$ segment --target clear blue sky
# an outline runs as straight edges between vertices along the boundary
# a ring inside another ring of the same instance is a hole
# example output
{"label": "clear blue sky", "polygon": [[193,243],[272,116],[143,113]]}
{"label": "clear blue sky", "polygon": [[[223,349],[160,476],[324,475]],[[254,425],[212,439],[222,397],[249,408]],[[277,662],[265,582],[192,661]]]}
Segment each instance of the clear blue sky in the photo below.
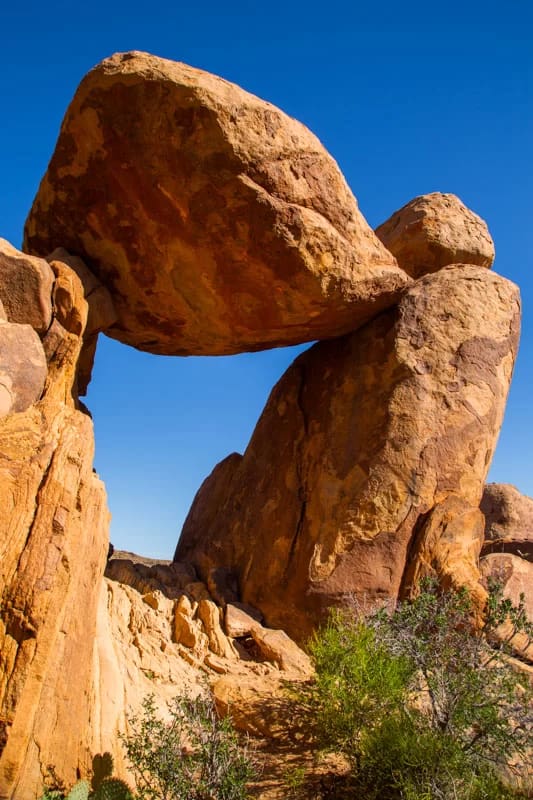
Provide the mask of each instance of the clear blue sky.
{"label": "clear blue sky", "polygon": [[[524,315],[521,349],[505,421],[490,479],[512,483],[533,496],[533,408],[530,392],[533,375],[533,90],[533,6],[529,0],[454,2],[301,2],[180,2],[39,2],[32,1],[4,6],[1,16],[2,46],[0,152],[3,185],[0,194],[0,235],[20,247],[24,220],[52,152],[62,117],[81,77],[97,62],[114,52],[138,48],[217,73],[277,105],[309,126],[337,159],[369,221],[374,227],[414,196],[433,191],[453,192],[487,221],[497,247],[496,270],[521,285]],[[295,356],[296,348],[228,358],[159,358],[140,353],[102,337],[87,402],[95,419],[97,446],[96,466],[107,485],[113,518],[111,540],[119,547],[161,557],[170,557],[194,493],[215,464],[229,452],[243,450],[272,386]]]}

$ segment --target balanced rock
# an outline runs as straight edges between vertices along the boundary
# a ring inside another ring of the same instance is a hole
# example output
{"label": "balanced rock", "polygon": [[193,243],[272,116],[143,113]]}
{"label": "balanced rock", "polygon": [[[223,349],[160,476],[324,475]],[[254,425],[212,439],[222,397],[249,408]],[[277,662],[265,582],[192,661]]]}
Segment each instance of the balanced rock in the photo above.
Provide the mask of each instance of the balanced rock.
{"label": "balanced rock", "polygon": [[485,517],[485,540],[482,551],[482,555],[493,553],[512,553],[533,562],[533,499],[520,493],[514,486],[507,484],[489,484],[485,487],[480,507]]}
{"label": "balanced rock", "polygon": [[[235,454],[218,466],[200,489],[184,525],[175,559],[192,561],[203,576],[216,566],[237,570],[243,600],[261,609],[270,627],[281,627],[299,642],[324,618],[326,607],[344,604],[353,593],[367,603],[395,597],[411,590],[406,566],[419,555],[443,582],[454,582],[449,573],[466,553],[460,581],[477,586],[476,546],[481,547],[482,518],[478,510],[482,489],[501,423],[518,341],[520,311],[519,292],[513,284],[485,269],[470,265],[454,265],[419,280],[403,297],[397,309],[384,313],[353,335],[315,345],[297,359],[274,388],[243,457]],[[459,497],[457,512],[466,520],[469,506],[475,512],[464,535],[457,524],[449,542],[445,534],[453,517],[452,494]],[[425,535],[419,533],[444,502],[446,506]],[[439,547],[439,556],[434,558],[428,548],[431,538]]]}
{"label": "balanced rock", "polygon": [[436,192],[418,197],[408,203],[376,229],[377,236],[396,258],[400,266],[410,275],[416,278],[424,274],[434,272],[449,264],[460,263],[491,267],[495,254],[494,245],[486,224],[482,219],[464,205],[456,195]]}
{"label": "balanced rock", "polygon": [[48,263],[43,259],[29,256],[19,251],[4,239],[0,239],[0,299],[7,319],[12,323],[29,324],[39,335],[44,335],[49,327],[52,320],[52,290],[54,282],[54,275]]}
{"label": "balanced rock", "polygon": [[338,336],[356,328],[396,301],[409,279],[367,224],[337,165],[312,133],[280,110],[224,80],[188,66],[138,52],[112,55],[85,76],[66,114],[56,148],[26,224],[25,250],[45,256],[59,245],[82,257],[111,292],[119,319],[106,333],[140,349],[162,354],[227,354]]}

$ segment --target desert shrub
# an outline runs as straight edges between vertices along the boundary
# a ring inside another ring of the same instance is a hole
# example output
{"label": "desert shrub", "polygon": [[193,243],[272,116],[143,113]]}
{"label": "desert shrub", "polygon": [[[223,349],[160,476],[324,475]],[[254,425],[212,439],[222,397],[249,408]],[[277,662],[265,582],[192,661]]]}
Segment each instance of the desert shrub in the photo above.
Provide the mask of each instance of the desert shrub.
{"label": "desert shrub", "polygon": [[[516,608],[494,591],[491,596],[484,627],[473,626],[473,607],[467,592],[440,592],[435,583],[426,583],[417,599],[399,604],[395,610],[381,609],[367,616],[336,612],[310,645],[316,668],[316,678],[299,696],[320,746],[349,760],[351,796],[374,800],[492,800],[527,796],[518,788],[533,748],[531,690],[526,677],[510,665],[503,644],[498,649],[490,644],[495,627],[505,619],[511,619],[513,630],[528,628],[522,603]],[[515,778],[514,788],[502,776],[507,775]]]}
{"label": "desert shrub", "polygon": [[245,800],[247,784],[253,776],[253,768],[247,747],[240,742],[229,718],[219,718],[211,697],[178,697],[169,705],[167,718],[163,719],[157,712],[154,697],[149,695],[143,702],[142,713],[129,718],[130,733],[121,738],[136,781],[137,796],[139,800]]}

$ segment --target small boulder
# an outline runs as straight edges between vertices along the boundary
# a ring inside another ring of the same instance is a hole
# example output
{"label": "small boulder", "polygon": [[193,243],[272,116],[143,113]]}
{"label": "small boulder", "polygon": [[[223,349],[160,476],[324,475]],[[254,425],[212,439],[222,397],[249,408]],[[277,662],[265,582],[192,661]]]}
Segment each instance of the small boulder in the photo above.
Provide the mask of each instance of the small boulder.
{"label": "small boulder", "polygon": [[[255,627],[260,626],[261,616],[258,611],[253,615],[233,604],[228,604],[225,609],[225,628],[227,635],[233,638],[239,638],[251,635],[252,629]],[[249,605],[248,608],[254,610]]]}
{"label": "small boulder", "polygon": [[5,240],[0,238],[0,300],[7,318],[11,323],[28,324],[40,335],[44,335],[50,325],[52,318],[52,289],[54,282],[54,274],[48,263],[43,259],[27,255],[18,250]]}
{"label": "small boulder", "polygon": [[302,649],[282,630],[273,630],[257,625],[251,629],[251,634],[264,660],[274,663],[279,669],[302,677],[309,676],[312,672],[310,659]]}
{"label": "small boulder", "polygon": [[47,362],[43,346],[35,330],[28,324],[18,324],[0,321],[0,418],[10,413],[24,411],[39,399],[43,391],[47,375]]}
{"label": "small boulder", "polygon": [[396,258],[399,264],[410,276],[417,278],[424,274],[434,272],[445,266],[456,263],[472,264],[484,267],[491,267],[495,255],[494,244],[485,222],[463,204],[456,195],[435,192],[415,198],[395,213],[375,230],[376,235]]}
{"label": "small boulder", "polygon": [[485,540],[482,551],[482,556],[491,553],[511,553],[533,562],[533,499],[520,493],[514,486],[507,484],[494,484],[485,487],[480,506],[485,518]]}

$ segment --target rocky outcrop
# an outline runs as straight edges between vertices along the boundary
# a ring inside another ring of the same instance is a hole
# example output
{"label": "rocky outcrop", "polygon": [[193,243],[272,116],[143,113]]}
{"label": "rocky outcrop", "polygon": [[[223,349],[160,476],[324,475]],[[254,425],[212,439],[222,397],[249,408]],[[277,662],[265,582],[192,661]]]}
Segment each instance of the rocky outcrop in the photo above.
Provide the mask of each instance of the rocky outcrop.
{"label": "rocky outcrop", "polygon": [[533,499],[520,493],[514,486],[507,484],[488,484],[485,488],[480,506],[485,518],[485,539],[481,555],[486,555],[490,553],[507,553],[516,555],[533,562]]}
{"label": "rocky outcrop", "polygon": [[409,280],[367,225],[336,163],[308,130],[275,107],[208,73],[143,53],[116,54],[93,69],[82,82],[64,120],[56,149],[26,224],[25,250],[45,256],[59,245],[82,256],[112,295],[119,318],[108,334],[127,344],[159,354],[227,354],[337,336],[353,330],[396,301]]}
{"label": "rocky outcrop", "polygon": [[[217,467],[201,488],[185,522],[175,558],[194,562],[203,576],[215,566],[237,570],[243,600],[261,609],[269,625],[280,627],[301,642],[329,606],[341,604],[353,593],[370,602],[408,592],[413,568],[417,572],[422,562],[446,582],[452,582],[455,569],[461,564],[461,582],[477,586],[476,556],[481,545],[482,519],[478,510],[483,485],[500,427],[518,341],[519,297],[515,285],[477,266],[456,265],[420,279],[404,296],[396,310],[385,313],[352,336],[316,345],[296,360],[274,389],[243,457],[235,455]],[[464,534],[454,521],[456,513],[469,522]],[[439,554],[430,552],[434,542]]]}
{"label": "rocky outcrop", "polygon": [[415,198],[393,214],[390,218],[376,229],[377,236],[396,258],[400,266],[410,275],[416,278],[455,263],[472,264],[491,268],[495,255],[494,245],[486,224],[482,219],[464,205],[458,197],[452,194],[433,193]]}
{"label": "rocky outcrop", "polygon": [[[93,684],[90,726],[92,752],[111,751],[120,774],[127,776],[127,765],[117,736],[127,730],[127,716],[140,708],[143,699],[151,693],[160,709],[177,695],[185,692],[194,695],[205,690],[206,683],[212,687],[220,710],[230,710],[239,726],[251,733],[271,736],[279,724],[278,699],[282,698],[283,680],[306,680],[311,674],[310,659],[281,631],[270,631],[254,620],[257,640],[264,640],[266,644],[258,648],[249,631],[240,631],[228,636],[222,629],[223,610],[213,600],[203,583],[205,598],[197,602],[190,590],[201,582],[189,580],[192,567],[186,564],[143,564],[120,558],[111,559],[106,571],[107,577],[120,575],[124,582],[108,577],[104,581],[101,591],[93,663]],[[255,705],[244,711],[241,704],[248,695],[238,687],[255,687],[256,699]],[[227,704],[230,696],[236,702],[228,709]]]}
{"label": "rocky outcrop", "polygon": [[[70,303],[80,321],[74,330],[68,331],[54,314],[44,329],[42,310],[53,306],[55,281],[47,281],[53,272],[44,261],[38,264],[12,249],[7,254],[18,270],[3,272],[4,305],[10,322],[1,325],[0,337],[5,329],[25,332],[15,338],[21,365],[27,360],[25,368],[11,374],[13,386],[19,381],[27,388],[32,384],[27,372],[34,368],[40,379],[24,401],[13,404],[0,422],[0,798],[34,798],[42,787],[42,778],[50,763],[66,781],[75,781],[77,768],[86,769],[90,765],[89,732],[86,725],[90,712],[91,663],[100,583],[108,547],[107,536],[108,516],[104,486],[93,471],[93,431],[90,417],[77,408],[75,384],[88,304],[76,274],[63,264],[63,300]],[[5,299],[13,296],[8,282],[13,277],[16,287],[29,286],[25,302],[38,308],[26,309]],[[49,297],[46,303],[44,285],[48,287]],[[14,317],[25,322],[12,323]]]}

